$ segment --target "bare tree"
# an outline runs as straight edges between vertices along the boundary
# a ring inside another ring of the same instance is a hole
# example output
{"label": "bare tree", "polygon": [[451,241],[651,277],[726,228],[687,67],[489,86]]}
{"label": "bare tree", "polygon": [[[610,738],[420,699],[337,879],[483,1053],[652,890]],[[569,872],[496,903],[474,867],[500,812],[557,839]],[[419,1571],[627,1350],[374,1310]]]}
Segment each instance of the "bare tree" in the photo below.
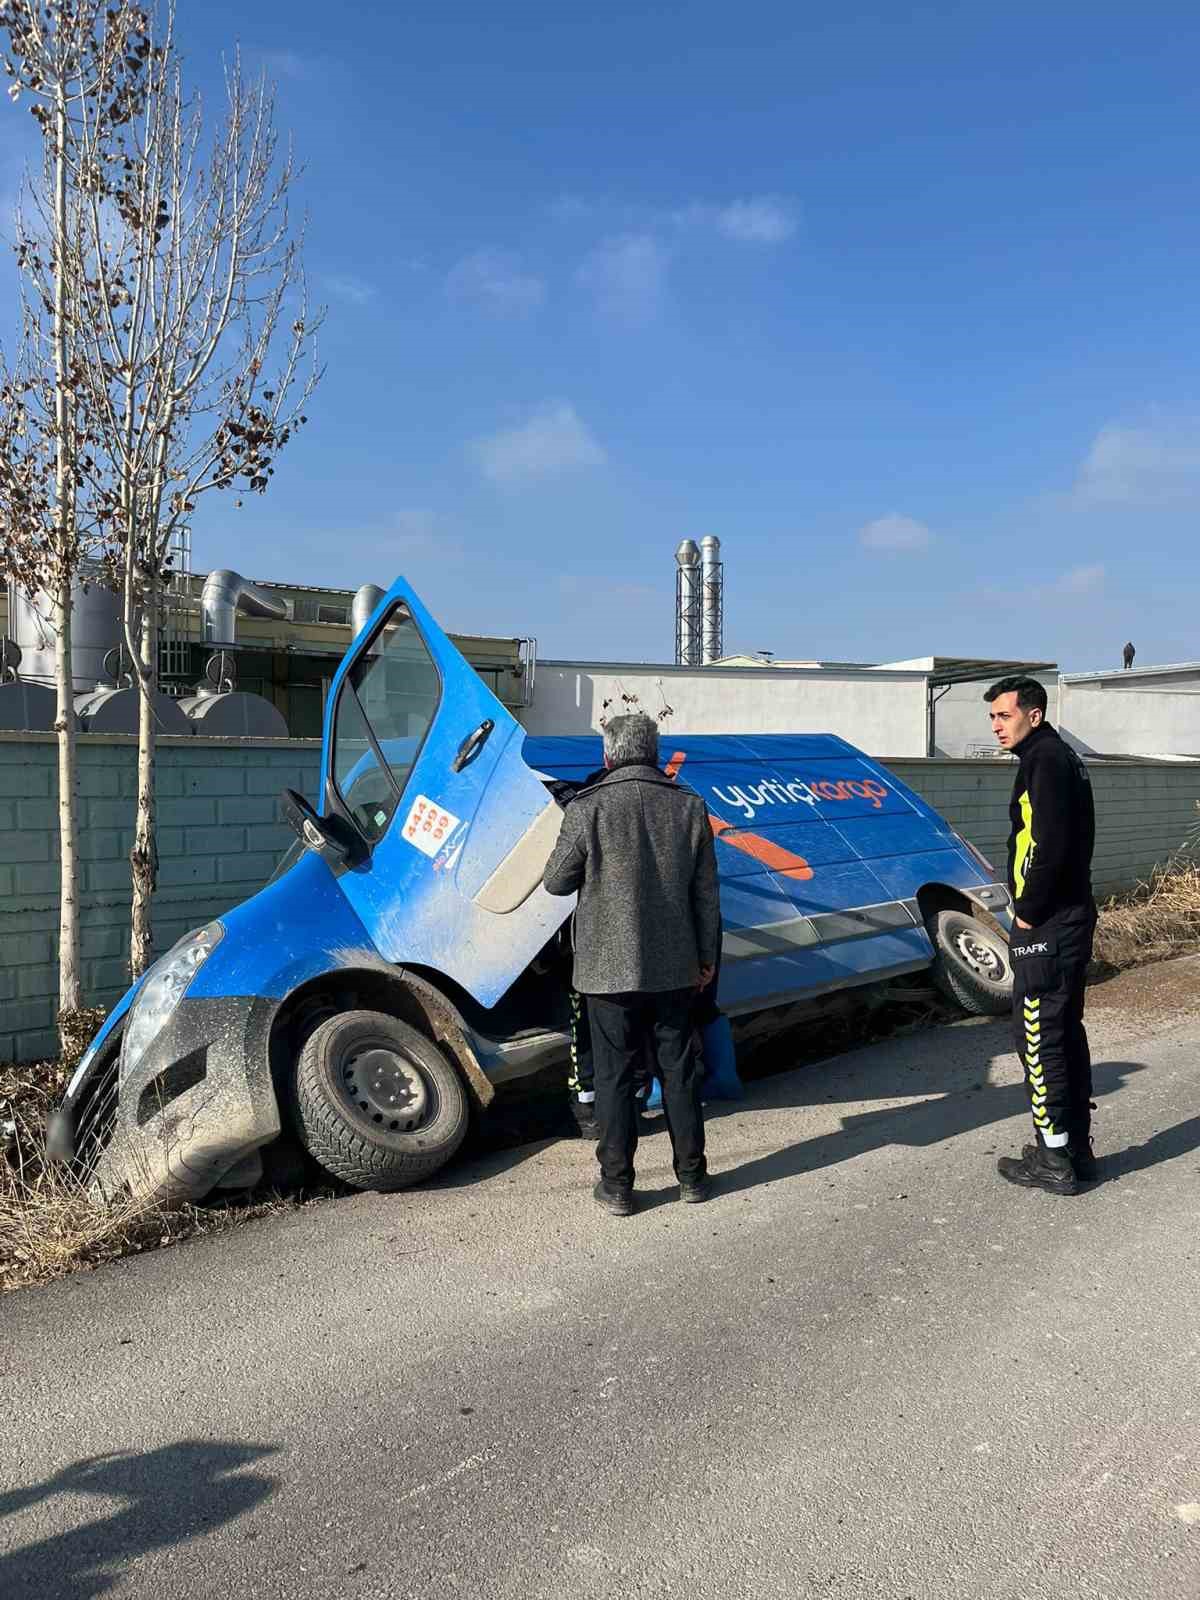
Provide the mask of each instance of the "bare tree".
{"label": "bare tree", "polygon": [[80,316],[84,309],[82,228],[86,218],[77,184],[82,129],[87,126],[93,161],[108,168],[119,132],[143,107],[147,63],[152,55],[145,12],[120,0],[1,0],[0,23],[11,100],[30,103],[42,139],[42,161],[25,183],[25,202],[16,230],[16,253],[22,276],[23,342],[21,353],[0,384],[0,518],[3,524],[3,566],[8,582],[47,596],[55,638],[60,862],[59,1021],[82,1006],[78,913],[76,769],[72,660],[72,591],[90,557],[104,544],[103,527],[87,513],[94,502],[82,486],[92,472],[95,438],[85,394]]}
{"label": "bare tree", "polygon": [[296,174],[290,153],[279,151],[271,89],[264,78],[248,84],[236,57],[225,73],[225,105],[210,134],[199,98],[188,98],[171,37],[173,14],[167,11],[141,113],[124,127],[124,157],[116,167],[105,160],[106,132],[98,111],[82,132],[81,187],[87,207],[89,258],[82,280],[81,338],[90,410],[96,419],[102,520],[110,532],[122,572],[126,640],[140,691],[136,833],[130,859],[133,877],[131,964],[136,977],[152,960],[151,902],[157,878],[154,770],[159,616],[175,532],[209,490],[264,493],[274,474],[276,458],[306,420],[303,409],[319,377],[315,344],[317,321],[308,316],[298,231],[292,224],[288,203]]}

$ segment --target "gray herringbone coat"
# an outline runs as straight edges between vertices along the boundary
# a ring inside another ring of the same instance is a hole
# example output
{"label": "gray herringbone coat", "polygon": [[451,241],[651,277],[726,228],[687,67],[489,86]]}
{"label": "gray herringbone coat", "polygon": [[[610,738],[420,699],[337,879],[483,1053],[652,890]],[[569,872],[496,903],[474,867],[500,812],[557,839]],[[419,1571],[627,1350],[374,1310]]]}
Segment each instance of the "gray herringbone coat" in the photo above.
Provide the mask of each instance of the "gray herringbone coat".
{"label": "gray herringbone coat", "polygon": [[718,880],[713,839],[704,802],[651,765],[631,764],[614,769],[568,802],[559,839],[544,874],[545,889],[554,896],[580,892],[575,921],[574,985],[580,993],[662,992],[696,986],[701,968],[716,962],[719,932]]}

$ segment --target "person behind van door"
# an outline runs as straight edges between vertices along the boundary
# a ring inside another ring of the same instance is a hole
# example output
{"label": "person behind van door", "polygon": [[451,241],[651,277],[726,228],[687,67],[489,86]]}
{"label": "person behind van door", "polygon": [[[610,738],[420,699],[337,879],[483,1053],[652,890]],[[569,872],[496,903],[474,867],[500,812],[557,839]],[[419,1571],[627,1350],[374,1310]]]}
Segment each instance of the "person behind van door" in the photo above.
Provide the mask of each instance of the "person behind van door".
{"label": "person behind van door", "polygon": [[1079,1180],[1091,1180],[1097,1173],[1090,1137],[1091,1061],[1083,1020],[1087,971],[1097,921],[1090,876],[1095,833],[1094,801],[1086,766],[1046,720],[1046,689],[1035,679],[1015,675],[998,681],[984,696],[998,743],[1020,759],[1010,807],[1011,831],[1008,846],[1008,880],[1014,903],[1014,925],[1009,944],[1014,976],[1013,1011],[1017,1048],[1024,1067],[1036,1138],[1019,1159],[1001,1157],[998,1170],[1008,1181],[1058,1194],[1076,1194]]}
{"label": "person behind van door", "polygon": [[[570,1068],[568,1082],[571,1110],[581,1139],[596,1141],[599,1137],[599,1125],[596,1121],[594,1059],[586,998],[570,987],[569,1001]],[[654,1070],[653,1052],[649,1050],[636,1077],[635,1096],[640,1131],[647,1131],[640,1119],[650,1093]]]}
{"label": "person behind van door", "polygon": [[586,997],[594,1060],[600,1177],[593,1194],[615,1216],[632,1214],[637,1138],[636,1079],[647,1042],[652,1042],[682,1200],[703,1201],[709,1194],[698,1072],[692,1038],[691,1007],[697,990],[709,983],[716,965],[719,912],[717,868],[705,803],[658,769],[658,728],[652,718],[640,713],[612,719],[604,732],[606,774],[599,782],[579,792],[566,808],[561,833],[544,875],[545,889],[554,896],[576,893],[574,988]]}

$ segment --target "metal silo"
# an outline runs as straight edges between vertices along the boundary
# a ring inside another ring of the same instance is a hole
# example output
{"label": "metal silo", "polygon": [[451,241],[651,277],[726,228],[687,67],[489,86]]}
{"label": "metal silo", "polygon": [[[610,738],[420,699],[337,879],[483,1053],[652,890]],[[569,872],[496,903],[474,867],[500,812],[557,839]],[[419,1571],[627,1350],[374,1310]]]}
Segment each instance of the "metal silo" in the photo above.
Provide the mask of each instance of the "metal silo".
{"label": "metal silo", "polygon": [[[84,564],[72,588],[71,642],[73,687],[77,693],[91,689],[104,678],[104,657],[122,639],[122,604],[120,595],[96,582],[91,575],[93,569]],[[9,632],[21,651],[21,677],[27,681],[52,686],[54,682],[57,635],[53,625],[53,608],[50,596],[44,592],[30,593],[10,584],[9,595],[10,615]]]}

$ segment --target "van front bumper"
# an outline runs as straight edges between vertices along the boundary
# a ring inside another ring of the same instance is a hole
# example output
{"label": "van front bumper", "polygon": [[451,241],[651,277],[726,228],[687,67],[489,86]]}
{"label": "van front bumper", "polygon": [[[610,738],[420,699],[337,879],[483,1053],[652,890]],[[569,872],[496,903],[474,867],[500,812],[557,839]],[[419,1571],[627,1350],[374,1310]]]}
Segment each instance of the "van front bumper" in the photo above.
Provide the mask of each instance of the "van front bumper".
{"label": "van front bumper", "polygon": [[269,1035],[279,1001],[260,997],[183,998],[130,1073],[121,1072],[121,1036],[107,1040],[51,1121],[48,1142],[53,1156],[71,1161],[82,1180],[106,1198],[125,1192],[165,1202],[200,1199],[280,1132],[281,1120],[269,1066]]}

